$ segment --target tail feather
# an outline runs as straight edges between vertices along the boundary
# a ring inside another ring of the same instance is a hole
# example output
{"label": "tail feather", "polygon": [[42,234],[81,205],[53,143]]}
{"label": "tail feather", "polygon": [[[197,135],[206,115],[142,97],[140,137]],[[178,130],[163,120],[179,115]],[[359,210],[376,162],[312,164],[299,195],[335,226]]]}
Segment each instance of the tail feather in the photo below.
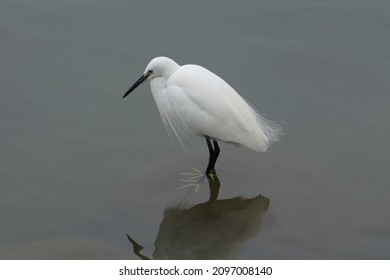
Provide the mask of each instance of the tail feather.
{"label": "tail feather", "polygon": [[267,145],[268,147],[272,144],[279,141],[284,134],[281,124],[281,122],[273,121],[269,120],[257,113],[257,120],[266,137],[267,137]]}

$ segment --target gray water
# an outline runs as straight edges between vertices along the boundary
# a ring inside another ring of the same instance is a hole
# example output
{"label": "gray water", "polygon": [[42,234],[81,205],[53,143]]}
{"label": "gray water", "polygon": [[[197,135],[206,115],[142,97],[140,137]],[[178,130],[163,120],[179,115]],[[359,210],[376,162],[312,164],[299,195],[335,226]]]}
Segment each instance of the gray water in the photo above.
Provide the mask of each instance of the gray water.
{"label": "gray water", "polygon": [[[385,0],[299,1],[171,1],[167,4],[162,1],[1,1],[0,6],[0,74],[1,90],[0,117],[0,259],[137,259],[141,258],[298,259],[390,259],[389,151],[390,129],[390,2]],[[180,188],[191,175],[182,174],[205,169],[208,155],[205,140],[195,137],[186,143],[186,151],[177,143],[172,144],[163,127],[148,85],[144,85],[124,100],[120,97],[141,74],[150,59],[160,55],[170,56],[180,64],[193,63],[202,65],[221,76],[270,119],[284,121],[285,137],[264,154],[224,144],[216,168],[218,177],[213,181],[202,180],[199,187]],[[125,234],[145,249],[135,250]],[[211,189],[214,196],[208,204]]]}

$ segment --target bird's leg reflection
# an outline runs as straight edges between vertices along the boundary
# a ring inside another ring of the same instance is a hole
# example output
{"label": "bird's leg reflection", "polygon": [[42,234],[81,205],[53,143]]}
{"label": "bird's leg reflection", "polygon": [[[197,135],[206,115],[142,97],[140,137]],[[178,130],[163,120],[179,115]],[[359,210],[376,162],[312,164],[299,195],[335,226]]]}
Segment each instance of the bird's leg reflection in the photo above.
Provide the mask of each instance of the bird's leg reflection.
{"label": "bird's leg reflection", "polygon": [[213,168],[207,176],[209,184],[210,192],[209,202],[216,201],[218,197],[219,193],[220,186],[220,182],[218,177],[214,168]]}
{"label": "bird's leg reflection", "polygon": [[220,182],[214,168],[207,174],[202,173],[201,171],[195,168],[193,168],[194,172],[182,173],[179,174],[189,176],[187,179],[183,179],[179,181],[189,183],[187,184],[179,187],[176,189],[181,189],[193,187],[195,192],[199,191],[200,185],[205,178],[207,178],[209,184],[210,192],[210,197],[209,201],[212,201],[217,199],[219,191],[220,186]]}

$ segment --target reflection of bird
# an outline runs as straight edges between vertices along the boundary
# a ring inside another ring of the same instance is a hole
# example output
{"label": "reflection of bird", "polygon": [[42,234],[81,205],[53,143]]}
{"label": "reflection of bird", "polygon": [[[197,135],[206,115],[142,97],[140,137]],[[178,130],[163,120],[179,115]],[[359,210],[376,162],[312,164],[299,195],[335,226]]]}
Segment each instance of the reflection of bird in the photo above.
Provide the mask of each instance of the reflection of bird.
{"label": "reflection of bird", "polygon": [[[158,234],[154,243],[155,247],[153,255],[153,259],[224,259],[235,258],[242,242],[257,233],[271,222],[273,221],[263,217],[267,211],[269,206],[269,199],[260,195],[249,199],[237,197],[229,199],[218,200],[220,186],[220,182],[214,168],[207,177],[210,190],[209,201],[189,207],[187,198],[166,208],[164,212],[164,217],[160,225]],[[135,255],[142,259],[147,259],[147,257],[140,252],[144,248],[128,235],[127,236]]]}
{"label": "reflection of bird", "polygon": [[141,258],[141,259],[146,260],[150,260],[150,258],[142,254],[141,251],[144,247],[140,245],[133,239],[127,234],[126,235],[128,239],[132,245],[133,246],[133,250],[134,254]]}
{"label": "reflection of bird", "polygon": [[143,74],[129,89],[123,97],[126,96],[147,79],[150,79],[152,92],[156,103],[167,131],[176,135],[182,144],[179,135],[197,134],[205,137],[210,154],[206,174],[210,173],[216,162],[220,151],[217,140],[244,146],[253,150],[260,152],[266,151],[270,144],[278,140],[282,130],[278,124],[265,119],[253,108],[228,84],[222,79],[208,70],[198,65],[185,65],[181,66],[171,59],[166,57],[156,57],[148,64]]}
{"label": "reflection of bird", "polygon": [[[263,215],[267,212],[269,204],[269,199],[260,195],[256,197],[248,199],[237,197],[229,199],[217,200],[220,186],[220,182],[215,172],[214,168],[207,177],[210,189],[210,196],[207,202],[188,207],[186,199],[166,208],[164,212],[164,217],[159,228],[159,232],[155,241],[155,249],[153,255],[153,259],[225,259],[234,258],[242,242],[257,233],[263,227],[264,223]],[[148,258],[139,252],[144,248],[135,242],[128,234],[127,236],[132,245],[134,253],[142,259]]]}
{"label": "reflection of bird", "polygon": [[225,259],[234,258],[238,251],[242,242],[259,231],[262,227],[262,217],[268,209],[269,203],[269,199],[262,196],[258,196],[250,199],[235,198],[211,201],[188,208],[180,204],[168,207],[164,212],[164,218],[160,225],[159,232],[155,242],[155,250],[153,254],[153,259]]}

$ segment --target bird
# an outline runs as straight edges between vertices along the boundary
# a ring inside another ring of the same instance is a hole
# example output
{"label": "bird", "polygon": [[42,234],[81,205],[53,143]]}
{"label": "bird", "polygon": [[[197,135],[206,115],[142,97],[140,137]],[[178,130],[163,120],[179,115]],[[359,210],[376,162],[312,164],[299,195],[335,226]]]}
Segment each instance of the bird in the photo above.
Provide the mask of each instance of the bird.
{"label": "bird", "polygon": [[127,96],[148,79],[149,80],[152,94],[168,134],[172,140],[174,134],[183,146],[181,136],[199,135],[205,138],[209,152],[209,159],[205,174],[209,175],[214,168],[220,152],[219,141],[246,147],[257,152],[265,152],[272,143],[279,141],[283,131],[279,122],[271,121],[262,116],[251,104],[242,97],[224,80],[204,67],[193,64],[180,65],[171,58],[161,56],[151,59],[142,75],[124,94],[123,99]]}

